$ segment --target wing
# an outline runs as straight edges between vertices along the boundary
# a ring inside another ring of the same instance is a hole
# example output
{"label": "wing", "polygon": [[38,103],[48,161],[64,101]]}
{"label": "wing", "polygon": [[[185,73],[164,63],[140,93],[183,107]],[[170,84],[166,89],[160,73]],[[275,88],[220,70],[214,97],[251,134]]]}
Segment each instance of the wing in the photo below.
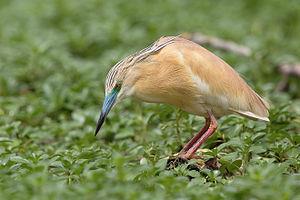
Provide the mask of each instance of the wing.
{"label": "wing", "polygon": [[268,116],[269,115],[268,110],[269,106],[267,102],[260,97],[239,75],[237,72],[221,59],[206,49],[190,41],[180,38],[175,38],[176,42],[170,44],[163,49],[156,55],[156,59],[162,62],[167,62],[176,64],[186,68],[190,71],[190,75],[200,91],[201,101],[204,100],[207,105],[211,107],[218,107],[231,112],[240,114],[250,118],[263,120],[264,121],[269,121]]}

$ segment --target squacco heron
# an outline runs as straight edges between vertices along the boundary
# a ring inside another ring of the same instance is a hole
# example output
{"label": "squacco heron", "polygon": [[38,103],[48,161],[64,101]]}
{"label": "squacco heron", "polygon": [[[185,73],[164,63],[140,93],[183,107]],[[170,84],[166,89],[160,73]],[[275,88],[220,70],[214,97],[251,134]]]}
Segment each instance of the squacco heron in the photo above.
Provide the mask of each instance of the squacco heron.
{"label": "squacco heron", "polygon": [[106,78],[105,89],[105,98],[100,116],[95,133],[97,134],[109,112],[115,104],[128,97],[133,97],[145,102],[156,103],[163,103],[173,105],[189,113],[200,116],[203,116],[206,120],[204,127],[182,148],[178,155],[181,159],[191,159],[199,147],[214,133],[217,128],[217,118],[230,114],[238,114],[252,119],[256,119],[268,122],[268,103],[264,100],[240,77],[238,73],[223,60],[199,45],[191,41],[185,39],[179,36],[170,36],[168,37],[162,37],[146,48],[138,52],[123,59],[111,68]]}

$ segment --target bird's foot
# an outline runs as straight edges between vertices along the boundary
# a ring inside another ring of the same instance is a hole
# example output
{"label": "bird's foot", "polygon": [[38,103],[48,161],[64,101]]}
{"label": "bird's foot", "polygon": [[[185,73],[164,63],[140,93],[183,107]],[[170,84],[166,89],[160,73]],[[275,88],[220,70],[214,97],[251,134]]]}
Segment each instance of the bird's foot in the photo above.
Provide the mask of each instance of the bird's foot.
{"label": "bird's foot", "polygon": [[[220,169],[221,165],[218,161],[218,159],[217,157],[211,158],[205,161],[204,161],[202,156],[196,155],[191,156],[193,157],[187,158],[179,154],[175,154],[168,159],[166,169],[171,170],[169,169],[173,169],[183,164],[188,164],[187,168],[190,170],[193,170],[200,171],[205,168],[212,170],[216,170]],[[190,163],[188,162],[191,161]]]}
{"label": "bird's foot", "polygon": [[171,169],[175,168],[180,165],[182,164],[186,164],[188,163],[188,159],[181,157],[177,155],[173,156],[175,155],[171,156],[170,156],[167,162],[166,170],[167,168],[168,170]]}
{"label": "bird's foot", "polygon": [[196,155],[194,155],[187,157],[183,154],[179,153],[180,154],[177,154],[170,156],[167,162],[166,170],[167,169],[171,169],[175,168],[180,165],[184,164],[188,164],[190,160],[194,160],[195,162],[191,164],[188,165],[188,168],[192,170],[193,169],[197,168],[198,169],[202,168],[204,161],[202,160],[202,156]]}

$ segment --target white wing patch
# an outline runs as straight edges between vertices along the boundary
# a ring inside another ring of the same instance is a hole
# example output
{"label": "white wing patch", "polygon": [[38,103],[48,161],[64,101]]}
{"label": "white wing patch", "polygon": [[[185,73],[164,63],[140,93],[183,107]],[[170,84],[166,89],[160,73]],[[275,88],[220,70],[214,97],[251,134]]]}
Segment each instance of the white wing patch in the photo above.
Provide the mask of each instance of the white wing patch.
{"label": "white wing patch", "polygon": [[232,110],[234,112],[247,117],[254,119],[258,119],[263,121],[268,122],[270,121],[268,117],[262,117],[251,112],[247,111],[242,111],[233,109],[229,109]]}
{"label": "white wing patch", "polygon": [[219,99],[221,104],[224,108],[228,108],[229,105],[227,97],[222,95],[223,96],[219,96]]}
{"label": "white wing patch", "polygon": [[207,94],[210,93],[210,88],[209,86],[205,81],[201,79],[197,76],[193,74],[192,75],[192,79],[194,80],[198,87],[201,93]]}

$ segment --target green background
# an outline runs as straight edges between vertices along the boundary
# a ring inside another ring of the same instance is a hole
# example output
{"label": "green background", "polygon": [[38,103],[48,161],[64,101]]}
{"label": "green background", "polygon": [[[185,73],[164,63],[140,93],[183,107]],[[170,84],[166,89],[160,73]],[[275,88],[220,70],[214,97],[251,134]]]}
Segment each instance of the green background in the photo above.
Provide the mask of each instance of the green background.
{"label": "green background", "polygon": [[[300,160],[299,156],[300,124],[299,78],[293,77],[288,78],[289,90],[281,93],[275,89],[283,78],[277,70],[277,65],[284,62],[291,63],[300,62],[300,4],[299,0],[289,1],[276,0],[214,1],[209,0],[203,1],[157,1],[86,0],[82,1],[68,0],[0,0],[0,199],[187,199],[300,199]],[[244,57],[209,47],[208,48],[232,65],[256,91],[271,102],[270,123],[255,122],[238,116],[228,116],[219,120],[219,130],[204,146],[203,160],[217,156],[222,167],[218,170],[203,169],[199,172],[188,169],[187,165],[182,165],[172,170],[165,170],[167,156],[176,153],[187,140],[200,129],[204,121],[201,117],[192,116],[166,105],[146,104],[131,100],[127,100],[113,109],[99,135],[95,138],[93,133],[103,100],[105,76],[110,67],[123,57],[143,48],[163,35],[176,35],[185,32],[198,32],[236,42],[248,46],[254,53],[249,57]]]}

